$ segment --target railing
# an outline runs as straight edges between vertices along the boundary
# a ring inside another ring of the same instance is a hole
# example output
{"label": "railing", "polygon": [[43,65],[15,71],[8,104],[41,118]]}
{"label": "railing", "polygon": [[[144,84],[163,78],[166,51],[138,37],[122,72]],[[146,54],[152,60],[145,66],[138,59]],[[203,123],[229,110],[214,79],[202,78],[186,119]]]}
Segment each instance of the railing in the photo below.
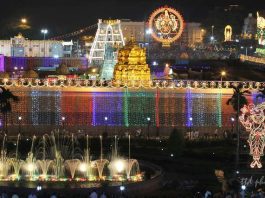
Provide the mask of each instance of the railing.
{"label": "railing", "polygon": [[92,80],[82,79],[70,79],[64,80],[52,79],[26,79],[22,78],[14,79],[10,79],[4,78],[6,79],[0,79],[0,86],[9,87],[34,87],[39,88],[44,87],[57,88],[76,87],[99,88],[118,88],[151,89],[175,89],[188,88],[192,88],[197,89],[195,88],[208,89],[206,88],[215,89],[219,89],[223,88],[228,89],[232,87],[232,86],[236,86],[242,83],[244,89],[255,89],[257,90],[265,87],[265,82],[245,81],[205,81],[183,80],[162,80],[140,81],[130,81],[126,82],[116,81]]}
{"label": "railing", "polygon": [[248,56],[244,55],[240,55],[240,60],[244,62],[245,61],[252,62],[258,64],[262,64],[265,68],[265,58],[259,57]]}

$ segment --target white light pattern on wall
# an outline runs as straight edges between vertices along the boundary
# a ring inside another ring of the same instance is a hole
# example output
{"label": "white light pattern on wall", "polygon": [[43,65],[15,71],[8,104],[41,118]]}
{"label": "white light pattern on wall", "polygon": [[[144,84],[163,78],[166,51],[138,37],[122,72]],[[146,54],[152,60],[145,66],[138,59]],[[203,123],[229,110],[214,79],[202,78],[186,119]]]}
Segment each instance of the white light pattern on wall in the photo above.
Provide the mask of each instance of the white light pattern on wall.
{"label": "white light pattern on wall", "polygon": [[261,103],[256,106],[253,104],[247,105],[249,106],[244,106],[241,110],[242,114],[239,118],[240,121],[249,133],[249,137],[248,141],[250,149],[250,155],[254,156],[253,157],[253,161],[250,165],[251,169],[256,167],[261,169],[262,165],[260,161],[261,156],[265,155],[264,154],[265,138],[265,115],[264,117],[265,109],[265,102]]}

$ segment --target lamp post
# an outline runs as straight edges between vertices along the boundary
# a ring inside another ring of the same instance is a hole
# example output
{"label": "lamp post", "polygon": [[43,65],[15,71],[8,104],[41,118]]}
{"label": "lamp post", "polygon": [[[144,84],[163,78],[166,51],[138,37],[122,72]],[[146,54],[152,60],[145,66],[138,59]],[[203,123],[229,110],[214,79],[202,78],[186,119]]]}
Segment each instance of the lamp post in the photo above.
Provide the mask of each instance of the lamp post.
{"label": "lamp post", "polygon": [[212,25],[211,28],[211,41],[213,44],[214,40],[214,27],[216,26]]}
{"label": "lamp post", "polygon": [[234,131],[234,126],[235,118],[233,117],[231,117],[231,121],[232,129],[232,134]]}
{"label": "lamp post", "polygon": [[191,140],[192,124],[193,118],[191,116],[189,119],[190,123],[189,124],[189,139]]}
{"label": "lamp post", "polygon": [[103,134],[106,134],[105,137],[107,136],[107,125],[108,117],[106,116],[104,117],[105,125],[105,130]]}
{"label": "lamp post", "polygon": [[147,125],[148,123],[147,128],[148,126],[147,131],[147,137],[149,140],[150,136],[150,132],[151,118],[149,117],[147,117],[147,123],[148,121]]}
{"label": "lamp post", "polygon": [[241,197],[244,198],[245,198],[245,193],[246,187],[247,186],[243,185],[241,187]]}
{"label": "lamp post", "polygon": [[66,118],[63,116],[62,119],[62,125],[64,131],[64,123]]}
{"label": "lamp post", "polygon": [[245,50],[245,55],[248,56],[248,49],[252,50],[253,48],[253,46],[248,47],[246,46],[247,47],[241,46],[242,51],[244,48]]}
{"label": "lamp post", "polygon": [[42,29],[41,32],[43,34],[44,46],[44,58],[45,56],[45,41],[46,35],[48,32],[48,30],[46,29]]}
{"label": "lamp post", "polygon": [[21,22],[22,24],[26,24],[27,23],[27,19],[25,18],[21,18]]}
{"label": "lamp post", "polygon": [[148,58],[150,58],[150,39],[151,35],[153,32],[154,31],[150,28],[146,30],[146,34],[148,35]]}
{"label": "lamp post", "polygon": [[19,125],[19,135],[21,132],[21,126],[22,116],[20,116],[18,117]]}
{"label": "lamp post", "polygon": [[227,76],[226,75],[226,71],[222,71],[221,74],[221,83],[223,79],[223,77]]}

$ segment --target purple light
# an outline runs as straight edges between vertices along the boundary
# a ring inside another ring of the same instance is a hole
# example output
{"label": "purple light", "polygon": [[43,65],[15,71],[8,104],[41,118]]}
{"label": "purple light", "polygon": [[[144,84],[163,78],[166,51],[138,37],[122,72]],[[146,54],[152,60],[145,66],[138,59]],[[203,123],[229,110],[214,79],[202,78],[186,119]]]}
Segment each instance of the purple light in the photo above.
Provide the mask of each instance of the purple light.
{"label": "purple light", "polygon": [[1,55],[0,53],[0,72],[4,72],[5,71],[4,62],[4,55]]}

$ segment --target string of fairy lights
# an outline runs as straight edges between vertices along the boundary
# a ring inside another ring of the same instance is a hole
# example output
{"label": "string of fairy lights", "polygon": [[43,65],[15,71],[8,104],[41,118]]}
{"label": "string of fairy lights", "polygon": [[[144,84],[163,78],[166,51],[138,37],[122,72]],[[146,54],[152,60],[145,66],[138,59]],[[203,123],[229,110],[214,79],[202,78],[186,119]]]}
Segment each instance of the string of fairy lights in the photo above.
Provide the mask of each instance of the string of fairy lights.
{"label": "string of fairy lights", "polygon": [[52,79],[46,78],[48,79],[29,79],[25,78],[13,79],[3,78],[5,79],[0,79],[0,86],[11,87],[49,87],[60,88],[65,87],[63,88],[72,87],[70,88],[77,87],[87,87],[110,88],[123,88],[146,89],[189,89],[187,88],[196,89],[229,89],[232,85],[236,86],[241,83],[243,84],[245,89],[249,89],[258,90],[265,87],[265,82],[258,82],[248,81],[244,82],[234,81],[226,81],[221,83],[220,81],[203,81],[173,80],[169,81],[165,80],[143,81],[134,81],[130,83],[123,84],[119,81],[90,80],[86,79],[81,79],[77,78],[73,79],[62,80],[54,78]]}
{"label": "string of fairy lights", "polygon": [[[132,89],[126,88],[122,89],[118,92],[108,92],[104,91],[98,92],[71,92],[58,88],[53,90],[45,91],[38,87],[33,87],[24,91],[13,87],[12,90],[18,90],[14,92],[20,97],[20,105],[16,105],[20,108],[14,108],[16,115],[23,115],[22,121],[24,125],[28,124],[33,126],[44,125],[61,125],[63,124],[71,126],[77,125],[98,126],[146,126],[150,124],[153,126],[176,126],[197,127],[214,126],[219,127],[231,125],[230,117],[233,112],[232,108],[225,104],[227,100],[230,96],[228,94],[224,95],[221,89],[214,93],[201,93],[192,88],[188,88],[183,92],[177,92],[172,89],[156,89],[147,91],[143,89]],[[252,95],[248,98],[250,102],[258,103],[260,100],[256,98],[256,94],[254,91]],[[64,116],[65,121],[61,120]]]}

